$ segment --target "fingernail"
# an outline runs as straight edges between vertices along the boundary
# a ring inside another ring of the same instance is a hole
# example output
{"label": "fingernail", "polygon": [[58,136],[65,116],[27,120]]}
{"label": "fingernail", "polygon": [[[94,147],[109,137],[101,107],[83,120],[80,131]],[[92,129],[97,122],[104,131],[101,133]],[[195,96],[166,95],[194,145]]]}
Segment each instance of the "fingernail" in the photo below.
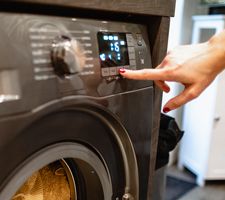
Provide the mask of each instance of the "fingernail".
{"label": "fingernail", "polygon": [[171,109],[167,107],[165,107],[164,109],[163,107],[163,112],[165,113],[169,113],[167,112],[171,111]]}
{"label": "fingernail", "polygon": [[119,71],[119,73],[125,73],[127,71],[123,68],[120,68]]}
{"label": "fingernail", "polygon": [[167,94],[168,93],[170,92],[170,88],[166,87],[165,86],[164,90]]}

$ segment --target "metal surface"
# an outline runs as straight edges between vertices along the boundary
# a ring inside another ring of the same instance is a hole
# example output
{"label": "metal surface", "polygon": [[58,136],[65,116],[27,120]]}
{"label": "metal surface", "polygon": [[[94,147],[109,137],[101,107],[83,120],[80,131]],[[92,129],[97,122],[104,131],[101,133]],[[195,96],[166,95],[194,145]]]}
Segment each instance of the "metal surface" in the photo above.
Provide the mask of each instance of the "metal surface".
{"label": "metal surface", "polygon": [[[147,199],[148,183],[150,162],[152,122],[153,116],[153,81],[135,81],[123,79],[117,75],[112,75],[110,80],[103,76],[99,60],[98,45],[96,36],[98,31],[121,32],[128,34],[132,38],[135,55],[135,59],[138,69],[151,67],[150,49],[146,27],[140,24],[124,23],[68,18],[2,13],[0,19],[0,35],[2,39],[0,43],[0,59],[3,61],[0,66],[0,71],[15,69],[18,76],[14,83],[18,85],[20,93],[19,100],[0,102],[0,156],[2,161],[0,165],[0,199],[8,200],[15,194],[14,187],[19,188],[33,173],[51,162],[65,158],[75,158],[76,165],[80,166],[80,172],[87,179],[85,188],[87,197],[78,197],[94,200],[131,198],[135,200],[142,199]],[[87,54],[86,66],[82,72],[60,76],[54,72],[50,57],[51,53],[52,42],[59,35],[66,35],[78,41],[82,45]],[[74,153],[68,154],[56,148],[50,151],[44,149],[62,143],[70,142]],[[95,179],[89,177],[90,168],[94,168],[97,175]],[[45,158],[39,159],[38,155],[43,149]],[[80,145],[85,149],[83,154],[76,148]],[[77,196],[81,195],[80,188],[77,188]],[[144,40],[140,43],[140,34]],[[99,187],[102,192],[96,193]],[[7,163],[7,169],[3,163]]]}

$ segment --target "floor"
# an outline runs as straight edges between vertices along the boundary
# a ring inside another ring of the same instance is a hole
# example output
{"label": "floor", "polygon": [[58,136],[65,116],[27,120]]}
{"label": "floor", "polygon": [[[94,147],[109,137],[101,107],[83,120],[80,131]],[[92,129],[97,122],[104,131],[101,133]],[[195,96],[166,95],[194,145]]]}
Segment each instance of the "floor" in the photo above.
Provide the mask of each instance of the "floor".
{"label": "floor", "polygon": [[[192,190],[182,197],[176,200],[225,200],[225,181],[207,181],[205,187],[197,187]],[[195,182],[195,176],[187,170],[181,171],[176,168],[176,166],[173,166],[168,168],[167,174],[173,176],[178,177],[184,180],[191,182]]]}

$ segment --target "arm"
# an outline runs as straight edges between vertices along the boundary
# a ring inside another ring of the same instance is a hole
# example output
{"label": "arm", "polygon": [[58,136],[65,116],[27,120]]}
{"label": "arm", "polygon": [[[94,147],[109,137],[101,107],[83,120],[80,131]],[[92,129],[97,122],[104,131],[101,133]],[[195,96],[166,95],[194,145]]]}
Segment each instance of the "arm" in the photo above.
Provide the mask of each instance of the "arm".
{"label": "arm", "polygon": [[163,60],[155,69],[129,70],[121,69],[120,74],[126,78],[132,79],[143,80],[154,80],[156,85],[161,88],[165,92],[169,92],[170,90],[169,86],[167,85],[165,81],[171,81],[178,82],[184,85],[184,90],[177,96],[171,99],[165,104],[163,109],[165,113],[177,108],[191,100],[199,96],[210,84],[215,78],[225,67],[225,29],[224,31],[214,36],[207,42],[193,45],[188,45],[180,46],[169,52]]}

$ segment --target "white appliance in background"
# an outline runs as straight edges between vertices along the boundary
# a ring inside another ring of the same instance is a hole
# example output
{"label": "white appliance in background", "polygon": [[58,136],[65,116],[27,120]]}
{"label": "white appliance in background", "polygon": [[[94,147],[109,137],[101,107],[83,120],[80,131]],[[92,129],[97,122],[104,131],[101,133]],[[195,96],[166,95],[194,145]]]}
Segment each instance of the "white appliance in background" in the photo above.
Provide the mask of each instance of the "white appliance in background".
{"label": "white appliance in background", "polygon": [[[225,158],[224,154],[225,150],[225,104],[224,106],[225,98],[225,72],[223,72],[197,99],[185,105],[183,117],[183,128],[185,133],[181,143],[179,157],[178,165],[180,169],[187,168],[197,176],[197,185],[204,186],[206,180],[225,180]],[[214,34],[224,29],[225,25],[225,15],[209,15],[205,16],[193,16],[193,27],[192,44],[206,41]]]}

